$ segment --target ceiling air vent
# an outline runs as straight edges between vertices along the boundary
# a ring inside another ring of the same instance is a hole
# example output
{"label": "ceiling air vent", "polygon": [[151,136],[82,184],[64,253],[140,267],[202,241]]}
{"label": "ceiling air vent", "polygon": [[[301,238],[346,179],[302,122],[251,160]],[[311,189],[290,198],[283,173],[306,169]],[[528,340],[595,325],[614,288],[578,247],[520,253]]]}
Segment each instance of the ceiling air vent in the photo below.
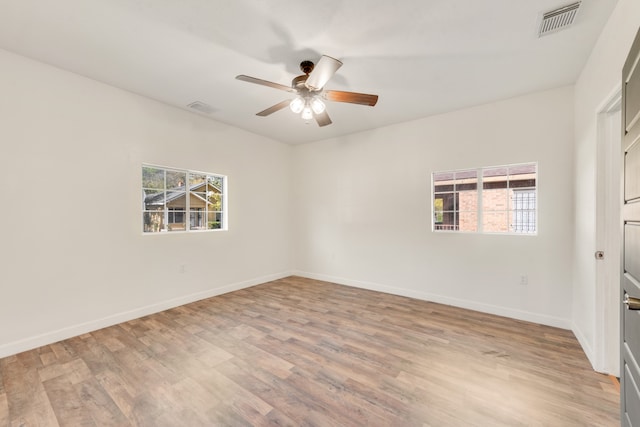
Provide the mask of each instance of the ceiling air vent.
{"label": "ceiling air vent", "polygon": [[574,21],[579,8],[581,4],[581,1],[544,13],[541,22],[538,35],[540,37],[563,29],[571,25]]}
{"label": "ceiling air vent", "polygon": [[211,114],[215,112],[216,111],[214,107],[203,102],[199,101],[196,101],[186,105],[190,108],[199,112],[206,114]]}

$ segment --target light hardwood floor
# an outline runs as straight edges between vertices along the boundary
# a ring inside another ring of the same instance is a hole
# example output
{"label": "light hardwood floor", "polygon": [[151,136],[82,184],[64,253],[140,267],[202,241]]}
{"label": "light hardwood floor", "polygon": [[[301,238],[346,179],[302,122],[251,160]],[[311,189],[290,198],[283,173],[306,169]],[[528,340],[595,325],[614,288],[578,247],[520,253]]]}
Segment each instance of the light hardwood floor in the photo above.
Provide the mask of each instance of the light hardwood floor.
{"label": "light hardwood floor", "polygon": [[291,277],[198,302],[80,336],[0,360],[0,426],[241,426],[245,425],[336,426],[619,426],[619,393],[610,378],[593,371],[572,332],[412,299],[295,277]]}

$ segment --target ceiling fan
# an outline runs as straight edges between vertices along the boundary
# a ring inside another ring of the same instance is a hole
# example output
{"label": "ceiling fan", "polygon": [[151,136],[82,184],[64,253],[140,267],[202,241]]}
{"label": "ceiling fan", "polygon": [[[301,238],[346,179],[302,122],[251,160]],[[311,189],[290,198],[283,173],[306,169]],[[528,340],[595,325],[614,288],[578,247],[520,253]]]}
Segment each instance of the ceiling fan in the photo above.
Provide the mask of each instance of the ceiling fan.
{"label": "ceiling fan", "polygon": [[289,106],[294,113],[300,114],[302,119],[308,122],[314,117],[319,126],[325,126],[332,123],[323,100],[373,106],[377,104],[378,96],[369,94],[331,90],[325,90],[324,86],[341,66],[343,62],[323,54],[317,64],[307,60],[300,62],[300,68],[304,74],[296,77],[292,80],[291,87],[280,84],[244,75],[237,75],[236,79],[243,81],[270,87],[296,94],[296,98],[285,100],[257,113],[258,116],[267,116]]}

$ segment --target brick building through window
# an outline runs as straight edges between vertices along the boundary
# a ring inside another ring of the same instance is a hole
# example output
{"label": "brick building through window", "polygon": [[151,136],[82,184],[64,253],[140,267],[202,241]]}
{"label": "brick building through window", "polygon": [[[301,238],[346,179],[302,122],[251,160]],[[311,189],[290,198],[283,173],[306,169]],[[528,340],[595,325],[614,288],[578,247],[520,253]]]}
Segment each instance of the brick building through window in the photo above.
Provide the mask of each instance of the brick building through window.
{"label": "brick building through window", "polygon": [[433,230],[440,230],[497,233],[535,233],[537,226],[537,199],[536,194],[537,164],[528,164],[503,166],[457,171],[437,172],[433,174]]}

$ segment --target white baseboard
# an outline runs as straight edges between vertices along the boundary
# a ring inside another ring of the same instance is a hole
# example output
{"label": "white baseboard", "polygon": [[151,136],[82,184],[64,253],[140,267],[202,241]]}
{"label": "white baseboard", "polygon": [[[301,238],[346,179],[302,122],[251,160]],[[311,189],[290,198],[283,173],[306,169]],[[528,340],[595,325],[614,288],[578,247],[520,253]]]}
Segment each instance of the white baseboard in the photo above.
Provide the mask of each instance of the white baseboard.
{"label": "white baseboard", "polygon": [[276,274],[268,275],[220,287],[175,298],[113,315],[52,331],[0,345],[0,358],[5,357],[87,333],[169,309],[204,299],[234,291],[290,276],[293,272],[283,272]]}
{"label": "white baseboard", "polygon": [[572,327],[571,329],[581,346],[584,352],[595,371],[602,373],[605,373],[600,365],[599,367],[596,359],[596,355],[593,349],[580,328],[576,324],[572,322]]}
{"label": "white baseboard", "polygon": [[472,310],[535,323],[570,330],[572,325],[570,319],[566,319],[542,314],[519,310],[461,299],[407,289],[389,286],[375,283],[337,277],[321,274],[300,271],[296,271],[292,274],[299,276],[312,279],[326,281],[339,284],[403,296]]}

